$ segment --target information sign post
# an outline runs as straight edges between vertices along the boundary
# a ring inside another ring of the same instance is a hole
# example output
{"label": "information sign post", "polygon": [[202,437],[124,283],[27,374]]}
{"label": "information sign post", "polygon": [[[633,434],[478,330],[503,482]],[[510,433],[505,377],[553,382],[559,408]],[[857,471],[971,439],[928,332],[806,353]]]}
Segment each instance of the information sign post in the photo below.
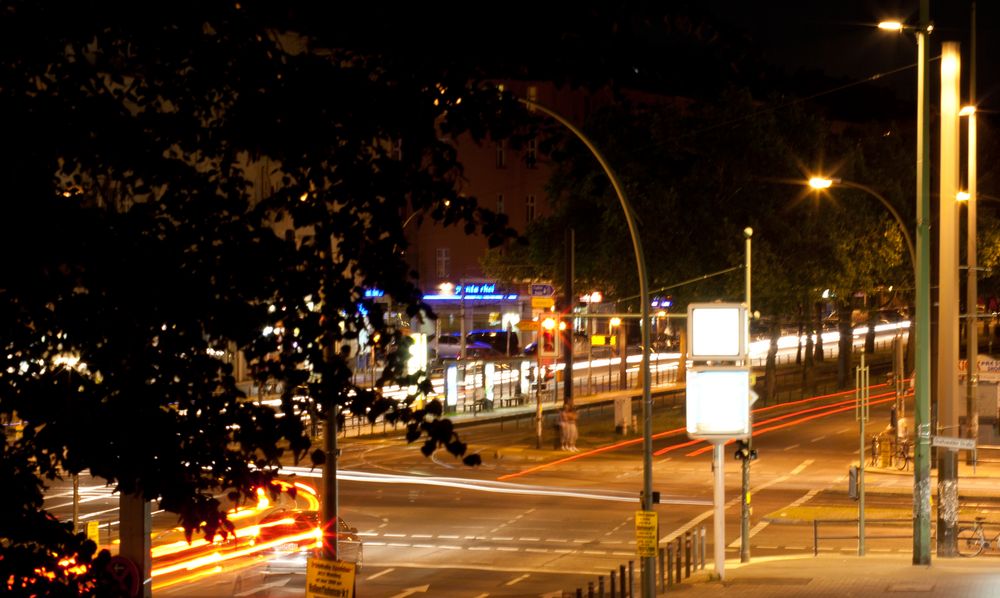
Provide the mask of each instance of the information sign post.
{"label": "information sign post", "polygon": [[713,445],[714,511],[714,555],[716,575],[721,581],[725,577],[725,499],[723,447],[728,440],[748,437],[750,433],[750,371],[748,365],[746,334],[746,305],[733,303],[701,303],[688,306],[688,337],[691,342],[690,356],[693,362],[702,364],[688,370],[686,390],[686,429],[690,437],[709,441]]}

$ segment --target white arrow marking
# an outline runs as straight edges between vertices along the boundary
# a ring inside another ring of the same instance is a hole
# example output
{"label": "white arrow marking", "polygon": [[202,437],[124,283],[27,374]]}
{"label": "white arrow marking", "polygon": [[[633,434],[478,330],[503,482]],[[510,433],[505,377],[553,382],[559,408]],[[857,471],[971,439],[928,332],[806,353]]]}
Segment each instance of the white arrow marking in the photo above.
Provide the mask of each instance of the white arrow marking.
{"label": "white arrow marking", "polygon": [[423,593],[427,592],[429,588],[429,584],[421,586],[416,586],[409,588],[405,589],[404,591],[393,596],[390,598],[405,598],[411,595],[419,592]]}

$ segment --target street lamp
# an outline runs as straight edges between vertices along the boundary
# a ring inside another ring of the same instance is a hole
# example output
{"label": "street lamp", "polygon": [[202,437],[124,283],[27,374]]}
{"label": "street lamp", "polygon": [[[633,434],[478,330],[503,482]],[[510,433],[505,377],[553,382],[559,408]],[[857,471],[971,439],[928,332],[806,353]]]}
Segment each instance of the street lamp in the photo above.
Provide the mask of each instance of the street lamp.
{"label": "street lamp", "polygon": [[837,178],[830,178],[815,176],[808,180],[808,186],[817,191],[829,189],[834,186],[855,189],[863,191],[875,198],[887,209],[896,221],[904,238],[912,266],[915,270],[917,262],[915,247],[908,228],[899,212],[885,197],[870,187],[862,184]]}
{"label": "street lamp", "polygon": [[[913,241],[908,229],[902,217],[893,205],[882,195],[869,186],[850,181],[845,181],[839,178],[830,178],[815,176],[808,179],[808,185],[815,190],[826,190],[835,185],[842,187],[863,191],[875,198],[888,210],[895,220],[904,238],[910,258],[911,266],[914,270],[915,281],[917,276],[917,262],[916,253]],[[904,373],[901,367],[898,373],[896,386],[897,392],[896,407],[898,416],[902,418],[903,412],[902,389],[898,381],[902,379]],[[916,323],[911,326],[911,334],[915,333]]]}
{"label": "street lamp", "polygon": [[[642,355],[643,419],[643,488],[640,498],[642,511],[652,511],[652,411],[650,369],[649,292],[647,268],[633,208],[625,196],[624,191],[617,177],[596,147],[577,127],[557,113],[532,100],[520,99],[518,100],[530,109],[536,109],[556,120],[568,129],[583,142],[600,164],[609,179],[624,212],[634,250],[640,287],[640,295]],[[655,557],[651,555],[641,557],[641,586],[643,598],[652,598],[655,592]]]}
{"label": "street lamp", "polygon": [[[931,492],[930,469],[930,377],[931,370],[930,337],[930,177],[929,110],[927,77],[928,63],[926,40],[932,29],[929,17],[929,0],[920,0],[919,26],[914,29],[918,41],[917,108],[916,197],[916,219],[917,231],[916,246],[918,257],[916,262],[914,336],[916,348],[914,392],[916,440],[914,458],[914,504],[912,564],[930,565],[930,508]],[[905,28],[900,21],[886,21],[879,24],[879,29],[902,32]]]}
{"label": "street lamp", "polygon": [[[967,348],[966,393],[967,437],[977,440],[979,432],[979,417],[977,396],[978,357],[977,229],[977,123],[975,106],[968,105],[962,108],[958,114],[968,118],[968,191],[959,193],[958,200],[967,202],[967,257],[966,342]],[[970,76],[970,102],[975,100],[974,71]],[[969,462],[974,465],[976,460],[976,451],[970,451],[968,458]],[[973,57],[975,47],[973,41]]]}

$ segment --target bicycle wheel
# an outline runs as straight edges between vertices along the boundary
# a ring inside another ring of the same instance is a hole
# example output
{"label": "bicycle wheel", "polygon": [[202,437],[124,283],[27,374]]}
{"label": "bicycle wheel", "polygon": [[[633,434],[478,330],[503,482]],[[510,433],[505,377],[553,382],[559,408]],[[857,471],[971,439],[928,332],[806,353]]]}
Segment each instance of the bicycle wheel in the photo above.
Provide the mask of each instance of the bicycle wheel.
{"label": "bicycle wheel", "polygon": [[896,466],[898,470],[903,470],[908,467],[909,459],[909,454],[901,452],[895,456]]}
{"label": "bicycle wheel", "polygon": [[961,528],[957,534],[957,550],[960,556],[967,557],[974,557],[979,555],[984,549],[985,541],[981,531],[973,528]]}

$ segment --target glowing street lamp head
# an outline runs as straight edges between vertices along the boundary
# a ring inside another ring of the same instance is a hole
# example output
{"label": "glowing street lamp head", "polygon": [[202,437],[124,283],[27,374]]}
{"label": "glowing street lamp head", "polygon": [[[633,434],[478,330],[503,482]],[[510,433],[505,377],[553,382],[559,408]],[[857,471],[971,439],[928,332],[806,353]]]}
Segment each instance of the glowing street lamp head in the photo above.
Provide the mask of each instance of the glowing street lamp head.
{"label": "glowing street lamp head", "polygon": [[956,200],[962,202],[967,201],[971,198],[970,194],[966,191],[959,191],[956,195]]}
{"label": "glowing street lamp head", "polygon": [[903,24],[899,21],[890,20],[888,21],[883,21],[878,23],[878,28],[882,30],[889,31],[901,32],[904,28]]}
{"label": "glowing street lamp head", "polygon": [[555,327],[555,320],[552,318],[546,318],[541,322],[542,328],[552,331]]}
{"label": "glowing street lamp head", "polygon": [[970,116],[976,113],[976,107],[971,105],[966,105],[968,106],[963,106],[959,112],[959,116]]}
{"label": "glowing street lamp head", "polygon": [[612,317],[609,321],[609,325],[614,328],[620,326],[622,320],[618,317]]}
{"label": "glowing street lamp head", "polygon": [[819,190],[827,189],[831,187],[834,181],[832,179],[821,177],[811,177],[808,181],[809,186],[814,189]]}

